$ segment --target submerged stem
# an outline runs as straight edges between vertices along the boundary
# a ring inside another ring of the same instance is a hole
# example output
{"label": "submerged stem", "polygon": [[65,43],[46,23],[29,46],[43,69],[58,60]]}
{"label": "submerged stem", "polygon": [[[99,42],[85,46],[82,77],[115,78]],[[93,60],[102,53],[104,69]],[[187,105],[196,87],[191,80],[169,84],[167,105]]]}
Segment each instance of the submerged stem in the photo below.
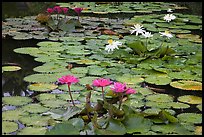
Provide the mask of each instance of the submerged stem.
{"label": "submerged stem", "polygon": [[104,90],[102,86],[102,97],[104,101]]}
{"label": "submerged stem", "polygon": [[73,99],[71,94],[70,85],[68,85],[68,89],[69,93],[73,106],[75,106]]}
{"label": "submerged stem", "polygon": [[122,103],[123,95],[124,94],[122,94],[119,99],[119,109],[118,107],[119,111]]}

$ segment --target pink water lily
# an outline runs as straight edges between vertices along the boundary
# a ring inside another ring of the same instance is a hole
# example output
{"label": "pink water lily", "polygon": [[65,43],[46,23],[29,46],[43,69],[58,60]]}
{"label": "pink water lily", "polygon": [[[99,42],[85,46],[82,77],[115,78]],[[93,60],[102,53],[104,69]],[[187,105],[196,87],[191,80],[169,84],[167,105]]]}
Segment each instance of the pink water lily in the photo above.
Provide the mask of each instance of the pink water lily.
{"label": "pink water lily", "polygon": [[74,8],[74,11],[78,14],[80,14],[83,9],[84,8]]}
{"label": "pink water lily", "polygon": [[135,94],[136,92],[137,91],[131,88],[128,88],[125,93],[128,94]]}
{"label": "pink water lily", "polygon": [[47,12],[49,13],[53,13],[55,11],[51,8],[47,8]]}
{"label": "pink water lily", "polygon": [[66,84],[71,85],[71,84],[79,82],[79,81],[75,76],[69,75],[65,75],[67,76],[62,76],[62,77],[58,79],[58,83],[59,82],[62,84]]}
{"label": "pink water lily", "polygon": [[93,82],[93,86],[100,87],[104,87],[110,85],[112,82],[108,79],[100,78],[102,79],[95,79]]}
{"label": "pink water lily", "polygon": [[74,77],[76,76],[69,75],[65,75],[67,76],[62,76],[62,77],[58,79],[58,82],[62,84],[67,84],[68,85],[68,89],[70,97],[72,101],[72,104],[75,106],[74,102],[72,97],[70,88],[71,84],[79,82],[78,78]]}
{"label": "pink water lily", "polygon": [[100,78],[101,79],[97,79],[93,80],[92,85],[96,87],[101,87],[102,89],[102,96],[104,100],[104,87],[108,86],[109,85],[113,83],[108,79]]}
{"label": "pink water lily", "polygon": [[116,92],[116,93],[120,93],[125,92],[126,88],[127,88],[126,85],[127,84],[123,84],[119,82],[114,82],[114,84],[112,88],[110,89],[112,90]]}
{"label": "pink water lily", "polygon": [[60,6],[56,6],[52,9],[54,9],[54,11],[58,12],[56,13],[61,13],[62,12],[62,8]]}
{"label": "pink water lily", "polygon": [[69,9],[67,8],[62,8],[62,9],[65,15],[67,13]]}

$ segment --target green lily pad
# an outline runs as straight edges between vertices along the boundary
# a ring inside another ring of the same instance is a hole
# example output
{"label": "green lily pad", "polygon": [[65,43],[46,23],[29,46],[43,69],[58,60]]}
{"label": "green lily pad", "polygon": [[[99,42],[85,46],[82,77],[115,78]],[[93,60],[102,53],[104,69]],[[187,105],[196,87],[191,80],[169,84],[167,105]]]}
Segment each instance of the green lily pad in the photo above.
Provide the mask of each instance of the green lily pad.
{"label": "green lily pad", "polygon": [[202,123],[202,114],[190,113],[182,113],[178,115],[177,116],[178,120],[181,122],[192,123],[197,124]]}
{"label": "green lily pad", "polygon": [[153,125],[151,128],[152,130],[156,132],[160,132],[166,135],[167,134],[173,134],[173,135],[177,134],[182,135],[180,134],[185,135],[193,134],[190,132],[181,125],[177,123],[169,123],[171,124],[161,125]]}
{"label": "green lily pad", "polygon": [[[129,115],[128,117],[126,117],[124,121],[122,121],[126,128],[127,132],[128,133],[130,134],[136,132],[140,132],[142,134],[149,131],[151,127],[152,123],[149,119],[145,119],[144,117],[134,114]],[[138,124],[135,124],[136,123]]]}
{"label": "green lily pad", "polygon": [[32,74],[30,75],[29,75],[25,77],[24,76],[24,80],[27,82],[38,83],[49,83],[56,82],[59,77],[55,74]]}
{"label": "green lily pad", "polygon": [[147,108],[149,109],[146,109],[142,112],[152,115],[158,115],[161,110],[160,108]]}
{"label": "green lily pad", "polygon": [[170,83],[171,82],[171,78],[167,76],[163,75],[159,76],[160,75],[156,76],[158,75],[154,76],[150,76],[152,75],[148,76],[145,78],[145,82],[152,84],[159,85],[166,85]]}
{"label": "green lily pad", "polygon": [[106,71],[107,70],[103,68],[98,66],[92,66],[94,65],[88,67],[89,70],[88,71],[89,75],[101,76],[109,73]]}
{"label": "green lily pad", "polygon": [[178,97],[178,101],[190,104],[201,104],[202,102],[202,97],[195,96],[191,95],[186,95]]}
{"label": "green lily pad", "polygon": [[81,85],[92,84],[92,81],[100,77],[84,77],[82,78],[81,78],[79,82]]}
{"label": "green lily pad", "polygon": [[32,99],[28,97],[18,96],[10,96],[8,97],[4,97],[2,98],[2,102],[5,104],[17,106],[21,106],[32,102]]}
{"label": "green lily pad", "polygon": [[202,91],[202,83],[201,82],[193,81],[187,81],[182,80],[178,81],[175,81],[170,83],[170,84],[172,87],[184,90],[197,90]]}
{"label": "green lily pad", "polygon": [[28,87],[29,90],[34,91],[45,92],[53,90],[57,88],[58,86],[54,84],[42,83],[33,83],[35,84],[30,84]]}
{"label": "green lily pad", "polygon": [[32,56],[36,56],[37,54],[42,53],[42,51],[35,47],[25,47],[21,48],[18,48],[14,49],[14,52],[22,54],[28,54]]}
{"label": "green lily pad", "polygon": [[15,131],[18,130],[18,124],[15,122],[6,121],[2,121],[2,133],[6,133],[7,134]]}
{"label": "green lily pad", "polygon": [[[57,98],[67,101],[67,100],[71,100],[71,98],[69,94],[67,93],[65,94],[59,94],[58,93]],[[80,94],[76,93],[72,93],[72,96],[73,100],[77,100],[77,98],[78,98]]]}
{"label": "green lily pad", "polygon": [[19,135],[45,135],[45,134],[47,130],[47,128],[45,127],[26,127],[22,129],[16,134]]}
{"label": "green lily pad", "polygon": [[[72,86],[71,84],[70,90],[73,91],[79,91],[84,89],[85,87],[77,84],[73,84]],[[57,88],[59,89],[65,91],[63,92],[68,92],[68,88],[67,84],[63,84],[65,85],[61,85]],[[80,81],[81,81],[81,80],[80,79]]]}
{"label": "green lily pad", "polygon": [[14,109],[16,110],[11,110],[3,111],[2,114],[2,120],[6,120],[15,121],[17,120],[24,115],[26,115],[26,113],[20,109]]}
{"label": "green lily pad", "polygon": [[37,104],[27,104],[29,105],[25,105],[21,107],[22,110],[27,112],[34,113],[41,113],[45,112],[49,110],[50,109],[42,106],[43,105]]}
{"label": "green lily pad", "polygon": [[52,118],[48,116],[42,116],[35,114],[34,114],[32,115],[25,116],[20,118],[19,120],[22,124],[26,124],[28,126],[42,126],[40,127],[44,126],[47,126],[48,124],[48,120]]}
{"label": "green lily pad", "polygon": [[2,69],[2,71],[17,71],[21,69],[21,67],[17,66],[3,66]]}
{"label": "green lily pad", "polygon": [[36,44],[41,47],[42,46],[55,46],[59,47],[63,44],[59,42],[46,41],[42,41],[44,42],[40,42]]}
{"label": "green lily pad", "polygon": [[75,67],[77,68],[73,68],[72,67],[71,72],[75,74],[75,73],[79,73],[80,74],[81,73],[86,74],[88,71],[89,70],[85,67]]}
{"label": "green lily pad", "polygon": [[172,102],[170,103],[173,108],[178,109],[185,109],[191,107],[187,104],[178,102]]}
{"label": "green lily pad", "polygon": [[42,105],[46,107],[53,108],[59,108],[64,106],[70,103],[68,103],[68,102],[63,100],[57,99],[48,99],[50,100],[45,100],[41,101]]}
{"label": "green lily pad", "polygon": [[157,102],[165,102],[163,103],[168,102],[173,102],[173,97],[167,94],[151,94],[153,95],[148,95],[146,98],[147,100]]}
{"label": "green lily pad", "polygon": [[36,97],[39,101],[50,100],[56,99],[56,94],[44,93],[37,95]]}
{"label": "green lily pad", "polygon": [[40,66],[33,68],[34,71],[39,72],[48,73],[52,73],[59,72],[68,71],[68,69],[64,66],[62,66],[58,64],[44,63],[46,64],[44,64],[41,66]]}
{"label": "green lily pad", "polygon": [[200,104],[196,106],[201,112],[202,110],[202,104]]}
{"label": "green lily pad", "polygon": [[144,77],[143,79],[142,77],[138,75],[124,74],[122,76],[118,76],[116,79],[117,81],[128,84],[129,85],[142,83],[144,81]]}

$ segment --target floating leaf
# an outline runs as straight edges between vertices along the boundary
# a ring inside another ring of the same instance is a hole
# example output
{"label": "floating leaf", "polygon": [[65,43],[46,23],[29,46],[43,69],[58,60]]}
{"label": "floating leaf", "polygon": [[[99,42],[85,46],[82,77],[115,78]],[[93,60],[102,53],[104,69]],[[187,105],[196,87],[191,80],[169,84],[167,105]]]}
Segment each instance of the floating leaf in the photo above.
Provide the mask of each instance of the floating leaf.
{"label": "floating leaf", "polygon": [[14,109],[16,110],[11,110],[3,111],[2,114],[2,120],[8,120],[15,121],[19,119],[21,117],[23,116],[21,115],[25,115],[27,114],[20,109]]}
{"label": "floating leaf", "polygon": [[14,49],[14,52],[24,54],[28,54],[32,56],[36,56],[37,54],[42,53],[42,51],[35,47],[26,47],[22,48],[18,48]]}
{"label": "floating leaf", "polygon": [[29,90],[34,91],[45,92],[53,90],[57,88],[58,86],[54,84],[42,83],[36,83],[34,84],[30,84],[28,87]]}
{"label": "floating leaf", "polygon": [[195,135],[202,135],[202,126],[196,126],[195,133]]}
{"label": "floating leaf", "polygon": [[6,121],[2,121],[2,133],[6,133],[7,134],[15,131],[18,130],[18,124],[15,122]]}
{"label": "floating leaf", "polygon": [[2,71],[17,71],[21,69],[21,67],[17,66],[3,66],[2,69]]}
{"label": "floating leaf", "polygon": [[186,95],[178,97],[178,101],[190,104],[201,104],[202,102],[202,97],[195,96],[191,95]]}
{"label": "floating leaf", "polygon": [[145,119],[144,117],[134,114],[129,115],[128,117],[126,117],[124,121],[122,121],[126,128],[127,132],[128,133],[130,134],[136,132],[140,132],[142,134],[149,131],[152,124],[152,123],[149,119]]}
{"label": "floating leaf", "polygon": [[56,82],[59,77],[55,74],[33,74],[29,75],[25,77],[24,78],[25,81],[35,83],[47,83]]}
{"label": "floating leaf", "polygon": [[37,95],[36,97],[39,101],[48,100],[56,99],[56,94],[44,93]]}
{"label": "floating leaf", "polygon": [[67,103],[68,105],[68,102],[63,100],[57,99],[48,99],[50,100],[45,100],[41,101],[42,105],[46,107],[53,108],[59,108],[65,106]]}
{"label": "floating leaf", "polygon": [[178,118],[180,122],[184,122],[198,124],[202,123],[202,114],[190,113],[180,113],[182,114],[178,114],[177,117]]}
{"label": "floating leaf", "polygon": [[22,124],[26,124],[28,126],[47,126],[48,124],[48,120],[52,118],[48,116],[42,116],[35,114],[26,116],[20,118],[19,120]]}
{"label": "floating leaf", "polygon": [[89,70],[85,67],[75,67],[77,68],[73,68],[72,67],[71,72],[75,74],[75,73],[79,74],[77,73],[82,74],[80,73],[86,74],[88,71]]}
{"label": "floating leaf", "polygon": [[26,127],[22,129],[16,134],[19,135],[45,135],[45,134],[47,130],[47,128],[45,127]]}
{"label": "floating leaf", "polygon": [[202,110],[202,104],[200,104],[196,106],[201,112]]}
{"label": "floating leaf", "polygon": [[41,47],[42,46],[58,46],[58,47],[62,45],[62,43],[58,42],[46,41],[42,41],[44,42],[40,42],[36,44]]}
{"label": "floating leaf", "polygon": [[179,81],[175,81],[170,83],[171,86],[175,88],[178,88],[184,90],[202,90],[202,83],[201,82],[191,81],[187,81],[181,80]]}
{"label": "floating leaf", "polygon": [[170,103],[173,108],[178,109],[185,109],[191,107],[187,104],[186,104],[178,102],[172,102]]}
{"label": "floating leaf", "polygon": [[82,85],[91,84],[93,80],[97,79],[98,78],[100,77],[84,77],[80,79],[79,83]]}
{"label": "floating leaf", "polygon": [[41,113],[45,112],[49,110],[50,109],[42,106],[43,105],[37,104],[27,104],[29,105],[25,105],[20,108],[24,111],[26,111],[32,113]]}
{"label": "floating leaf", "polygon": [[145,79],[145,82],[152,84],[159,85],[166,85],[170,83],[171,82],[171,78],[170,78],[167,76],[163,75],[159,76],[161,75],[156,76],[158,75],[154,76],[150,75],[151,76],[147,76]]}
{"label": "floating leaf", "polygon": [[149,95],[145,98],[148,100],[156,102],[173,102],[173,97],[167,94],[151,94],[153,95]]}
{"label": "floating leaf", "polygon": [[144,81],[144,77],[143,79],[142,77],[138,75],[124,74],[122,76],[118,76],[116,79],[117,81],[128,84],[129,85],[142,83]]}
{"label": "floating leaf", "polygon": [[41,66],[39,66],[32,69],[37,72],[50,73],[61,72],[68,71],[66,67],[65,69],[65,66],[62,66],[58,64],[44,63],[46,64],[44,64]]}
{"label": "floating leaf", "polygon": [[176,123],[169,123],[171,124],[161,125],[153,125],[151,128],[152,130],[156,132],[160,132],[166,135],[167,134],[173,134],[186,135],[193,134],[190,132],[181,125]]}
{"label": "floating leaf", "polygon": [[29,103],[32,102],[32,99],[28,97],[18,96],[11,96],[7,97],[4,97],[2,98],[2,102],[5,104],[17,106],[21,106]]}
{"label": "floating leaf", "polygon": [[[57,98],[67,101],[67,100],[71,100],[70,95],[67,93],[63,94],[59,94],[58,93]],[[77,100],[77,98],[78,98],[80,94],[76,93],[72,93],[72,96],[73,100]],[[73,85],[72,84],[72,86],[73,86]]]}

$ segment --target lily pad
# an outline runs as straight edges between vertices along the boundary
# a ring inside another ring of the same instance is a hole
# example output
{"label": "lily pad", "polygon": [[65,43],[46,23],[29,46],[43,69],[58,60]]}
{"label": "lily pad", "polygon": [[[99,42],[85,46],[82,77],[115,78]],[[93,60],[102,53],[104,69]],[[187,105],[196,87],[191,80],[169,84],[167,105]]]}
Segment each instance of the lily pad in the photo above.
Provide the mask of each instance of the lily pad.
{"label": "lily pad", "polygon": [[16,134],[19,135],[45,135],[45,134],[47,130],[47,128],[45,127],[26,127],[22,129]]}
{"label": "lily pad", "polygon": [[53,90],[57,88],[58,86],[54,84],[42,83],[33,83],[35,84],[30,84],[28,87],[29,90],[34,91],[45,92]]}
{"label": "lily pad", "polygon": [[202,123],[202,114],[190,113],[182,113],[178,115],[177,116],[178,120],[181,122],[191,123],[198,124]]}
{"label": "lily pad", "polygon": [[6,121],[2,121],[2,133],[6,133],[7,134],[15,131],[18,130],[18,124],[15,122]]}
{"label": "lily pad", "polygon": [[20,109],[14,109],[16,110],[11,110],[3,111],[2,114],[2,120],[6,120],[15,121],[17,120],[24,115],[25,115],[27,114]]}
{"label": "lily pad", "polygon": [[23,124],[27,125],[28,126],[42,126],[40,127],[44,126],[47,126],[48,124],[48,120],[52,118],[49,116],[42,116],[35,114],[34,114],[32,115],[25,116],[20,118],[19,121]]}
{"label": "lily pad", "polygon": [[144,77],[143,79],[142,77],[138,75],[124,74],[122,76],[118,76],[116,79],[117,81],[125,83],[129,85],[142,83],[144,81]]}
{"label": "lily pad", "polygon": [[21,107],[22,110],[27,112],[34,113],[41,113],[45,112],[49,110],[49,108],[44,107],[41,105],[36,103],[34,104],[29,104]]}
{"label": "lily pad", "polygon": [[190,104],[201,104],[202,102],[202,97],[195,96],[191,95],[186,95],[178,97],[178,101]]}
{"label": "lily pad", "polygon": [[36,44],[41,47],[42,46],[58,46],[58,47],[62,45],[62,43],[58,42],[46,41],[42,41],[44,42],[40,42]]}
{"label": "lily pad", "polygon": [[51,99],[49,100],[45,100],[41,101],[42,105],[46,107],[53,108],[59,108],[64,106],[70,103],[68,103],[68,102],[63,100],[57,99]]}
{"label": "lily pad", "polygon": [[163,75],[159,76],[160,75],[156,76],[158,75],[154,76],[150,76],[152,75],[149,76],[145,78],[145,82],[152,84],[159,85],[166,85],[170,83],[171,82],[171,78],[167,76],[161,76]]}
{"label": "lily pad", "polygon": [[178,102],[172,102],[170,103],[173,108],[178,109],[185,109],[191,107],[187,104]]}
{"label": "lily pad", "polygon": [[2,98],[2,102],[5,104],[17,106],[21,106],[32,102],[32,99],[28,97],[18,96],[7,96],[9,97],[4,97]]}
{"label": "lily pad", "polygon": [[184,90],[195,90],[202,91],[202,83],[201,82],[193,81],[187,81],[182,80],[178,81],[175,81],[170,83],[170,84],[172,87]]}
{"label": "lily pad", "polygon": [[173,97],[167,94],[151,94],[153,95],[149,95],[145,98],[148,100],[156,102],[173,102]]}
{"label": "lily pad", "polygon": [[17,66],[3,66],[2,69],[2,71],[17,71],[21,69],[21,67]]}

